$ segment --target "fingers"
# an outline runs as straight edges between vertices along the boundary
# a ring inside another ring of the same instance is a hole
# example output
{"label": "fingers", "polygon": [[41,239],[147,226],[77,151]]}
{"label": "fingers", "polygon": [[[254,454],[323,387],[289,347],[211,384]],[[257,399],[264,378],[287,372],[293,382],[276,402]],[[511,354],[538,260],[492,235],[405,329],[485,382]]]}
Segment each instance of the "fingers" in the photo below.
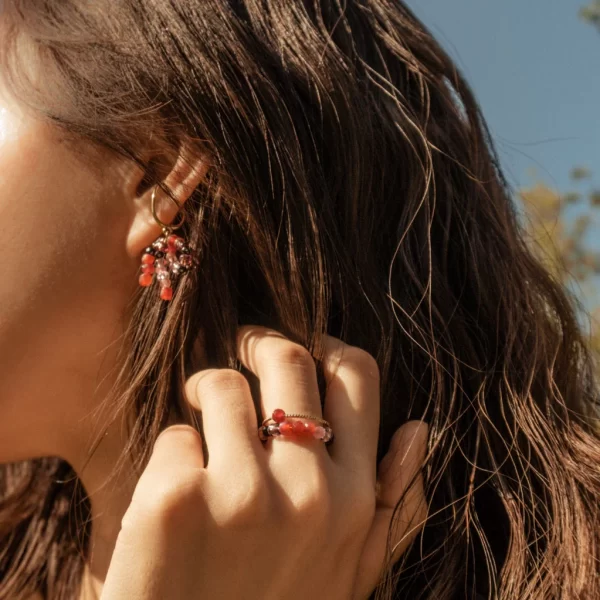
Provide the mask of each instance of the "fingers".
{"label": "fingers", "polygon": [[378,480],[379,485],[378,504],[381,512],[391,516],[389,510],[393,510],[410,482],[416,474],[416,480],[404,498],[402,516],[403,524],[415,530],[405,541],[400,540],[404,535],[404,530],[400,531],[398,537],[394,540],[394,544],[401,543],[396,549],[396,557],[401,555],[417,532],[420,521],[424,514],[424,503],[425,495],[423,487],[423,475],[419,472],[427,451],[427,439],[429,431],[428,425],[423,421],[407,421],[396,433],[387,454],[381,462]]}
{"label": "fingers", "polygon": [[324,336],[325,353],[323,364],[324,371],[327,381],[327,397],[324,409],[326,419],[331,423],[336,437],[330,448],[330,455],[334,461],[350,470],[362,473],[369,478],[367,485],[374,486],[376,475],[376,459],[380,411],[380,392],[379,371],[377,363],[373,356],[358,347],[350,346],[331,336]]}
{"label": "fingers", "polygon": [[393,540],[394,554],[392,560],[397,560],[404,552],[421,527],[426,511],[423,480],[420,468],[425,458],[427,445],[428,431],[428,425],[422,421],[415,420],[405,423],[396,434],[387,456],[387,460],[380,471],[378,481],[380,490],[378,497],[378,507],[382,515],[382,526],[386,528],[386,534],[391,522],[392,511],[415,475],[416,479],[405,496],[398,520],[395,524],[397,530]]}
{"label": "fingers", "polygon": [[192,427],[184,424],[176,424],[168,427],[161,432],[155,441],[152,454],[148,465],[152,464],[152,470],[159,472],[172,472],[174,468],[182,470],[197,471],[203,470],[205,466],[202,444],[202,439],[200,433]]}
{"label": "fingers", "polygon": [[[427,507],[424,492],[423,478],[419,471],[426,455],[428,432],[428,424],[422,421],[415,420],[405,423],[394,435],[389,451],[380,463],[378,483],[379,491],[375,516],[372,527],[364,547],[357,579],[357,591],[355,598],[367,598],[376,586],[386,565],[386,552],[388,532],[392,526],[391,548],[392,552],[391,563],[395,563],[404,553],[423,525],[427,514]],[[415,481],[404,497],[403,501],[392,522],[394,508],[415,476]]]}
{"label": "fingers", "polygon": [[[136,485],[130,507],[121,524],[128,530],[135,530],[141,521],[160,513],[166,513],[167,520],[172,521],[180,512],[173,509],[180,504],[180,498],[197,498],[204,481],[205,469],[201,435],[197,430],[186,424],[176,424],[168,427],[161,432],[154,443],[153,450],[148,462]],[[143,534],[139,530],[136,539]]]}
{"label": "fingers", "polygon": [[279,332],[260,326],[244,326],[239,329],[237,343],[239,359],[245,367],[257,375],[260,381],[261,404],[265,418],[269,416],[275,408],[281,408],[288,413],[299,413],[322,417],[321,407],[314,360],[309,351],[302,346],[291,341]]}
{"label": "fingers", "polygon": [[[374,487],[377,474],[375,469],[380,408],[379,370],[376,360],[364,350],[343,343],[340,339],[325,335],[323,367],[328,383],[324,417],[330,422],[335,434],[334,443],[327,447],[322,443],[302,443],[302,438],[280,438],[267,446],[285,454],[286,460],[298,457],[298,447],[309,448],[312,453],[328,456],[354,474],[360,474],[366,486]],[[307,349],[274,330],[261,326],[247,325],[239,328],[237,339],[238,358],[245,367],[256,375],[259,381],[261,409],[264,417],[270,417],[275,408],[282,408],[287,414],[305,414],[323,418],[317,380],[315,361]],[[186,383],[186,394],[194,406],[202,411],[204,434],[210,455],[214,451],[220,461],[237,463],[263,447],[257,435],[258,424],[248,381],[240,372],[230,369],[209,369],[196,374]]]}
{"label": "fingers", "polygon": [[[237,341],[239,359],[246,368],[257,376],[259,382],[261,410],[265,418],[270,417],[275,408],[281,408],[288,414],[305,414],[320,418],[322,413],[314,360],[309,351],[302,346],[291,341],[281,334],[268,328],[256,326],[242,326],[239,331]],[[281,435],[275,440],[271,440],[262,448],[267,450],[272,470],[276,468],[274,460],[284,469],[290,472],[290,465],[300,468],[309,476],[309,463],[313,462],[313,466],[323,465],[323,460],[329,457],[324,443],[307,435],[288,437]]]}
{"label": "fingers", "polygon": [[248,381],[241,372],[231,369],[205,369],[194,374],[186,382],[185,393],[191,405],[202,413],[202,427],[209,453],[207,469],[211,469],[221,466],[239,469],[252,467],[256,462],[259,450],[262,450],[261,443],[257,436],[257,419]]}

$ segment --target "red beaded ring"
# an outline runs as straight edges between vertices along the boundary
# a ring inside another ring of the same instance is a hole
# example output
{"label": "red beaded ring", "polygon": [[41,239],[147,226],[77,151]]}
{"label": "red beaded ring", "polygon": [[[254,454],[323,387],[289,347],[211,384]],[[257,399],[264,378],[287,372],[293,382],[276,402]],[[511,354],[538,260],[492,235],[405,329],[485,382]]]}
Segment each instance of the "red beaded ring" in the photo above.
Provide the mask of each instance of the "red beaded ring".
{"label": "red beaded ring", "polygon": [[[152,284],[155,275],[160,284],[160,298],[166,301],[172,300],[173,294],[173,282],[183,273],[188,271],[197,264],[186,241],[181,237],[172,233],[173,229],[181,227],[185,219],[182,212],[180,222],[175,226],[164,224],[157,216],[155,206],[156,185],[153,191],[151,203],[152,213],[155,219],[163,228],[163,235],[156,240],[152,245],[146,248],[141,258],[141,273],[139,277],[139,284],[145,288]],[[179,206],[176,200],[171,198]]]}
{"label": "red beaded ring", "polygon": [[[271,417],[264,419],[258,430],[259,437],[262,441],[266,441],[270,437],[276,437],[280,435],[287,436],[310,436],[328,443],[333,440],[334,435],[329,423],[326,420],[308,415],[298,414],[286,414],[283,409],[276,408],[273,412]],[[310,419],[309,421],[297,420],[287,421],[291,418]],[[275,423],[268,424],[271,419]]]}

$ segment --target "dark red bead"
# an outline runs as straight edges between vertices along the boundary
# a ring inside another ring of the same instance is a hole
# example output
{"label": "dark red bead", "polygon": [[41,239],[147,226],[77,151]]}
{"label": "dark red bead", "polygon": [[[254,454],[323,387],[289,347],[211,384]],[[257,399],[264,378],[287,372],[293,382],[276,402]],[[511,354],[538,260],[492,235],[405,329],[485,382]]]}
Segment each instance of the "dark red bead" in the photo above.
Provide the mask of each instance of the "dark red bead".
{"label": "dark red bead", "polygon": [[306,421],[308,422],[304,422],[304,426],[305,430],[306,433],[312,435],[314,432],[316,427],[314,422],[312,421]]}
{"label": "dark red bead", "polygon": [[282,409],[278,408],[273,411],[272,415],[272,419],[277,423],[281,423],[285,420],[286,416],[285,411]]}
{"label": "dark red bead", "polygon": [[293,427],[292,423],[286,421],[286,422],[281,423],[279,426],[279,430],[282,435],[287,436],[291,435],[293,432]]}

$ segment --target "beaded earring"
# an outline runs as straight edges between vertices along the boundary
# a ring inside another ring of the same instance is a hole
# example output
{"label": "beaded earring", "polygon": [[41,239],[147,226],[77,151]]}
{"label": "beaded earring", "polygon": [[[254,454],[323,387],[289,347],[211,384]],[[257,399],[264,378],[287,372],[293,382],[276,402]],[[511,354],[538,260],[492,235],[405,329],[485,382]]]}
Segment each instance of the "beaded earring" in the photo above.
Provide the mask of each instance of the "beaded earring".
{"label": "beaded earring", "polygon": [[[139,277],[139,284],[143,287],[151,286],[155,274],[160,286],[160,299],[170,301],[173,296],[173,285],[179,277],[197,265],[197,260],[192,256],[192,251],[184,238],[174,234],[173,231],[181,227],[185,221],[185,216],[181,212],[179,224],[171,225],[163,223],[156,214],[155,202],[157,186],[155,186],[151,199],[151,208],[154,219],[162,227],[163,235],[155,240],[152,244],[145,249],[141,259],[141,273]],[[173,198],[171,198],[177,205],[181,210],[181,205]]]}

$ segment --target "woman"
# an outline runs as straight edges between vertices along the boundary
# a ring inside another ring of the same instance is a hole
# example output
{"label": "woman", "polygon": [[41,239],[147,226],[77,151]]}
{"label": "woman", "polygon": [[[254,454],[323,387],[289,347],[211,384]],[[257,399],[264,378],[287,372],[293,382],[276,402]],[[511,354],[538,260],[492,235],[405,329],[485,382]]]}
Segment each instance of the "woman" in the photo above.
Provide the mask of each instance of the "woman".
{"label": "woman", "polygon": [[415,598],[598,599],[600,452],[592,365],[570,300],[528,251],[483,118],[470,88],[446,54],[406,6],[397,0],[298,0],[82,1],[5,0],[0,19],[0,175],[5,256],[0,331],[3,385],[0,403],[0,598],[247,598]]}

